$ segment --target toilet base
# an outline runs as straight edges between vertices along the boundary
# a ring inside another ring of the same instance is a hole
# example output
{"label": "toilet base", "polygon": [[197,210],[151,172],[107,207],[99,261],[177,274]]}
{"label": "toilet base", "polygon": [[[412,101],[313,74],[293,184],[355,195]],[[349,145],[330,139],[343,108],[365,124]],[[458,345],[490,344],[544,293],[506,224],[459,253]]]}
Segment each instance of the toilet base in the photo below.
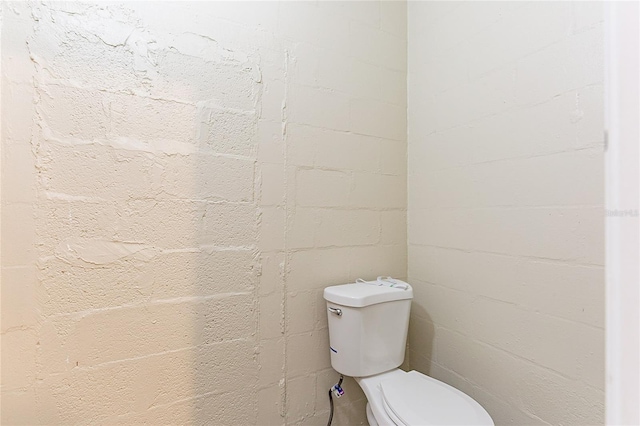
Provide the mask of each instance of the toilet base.
{"label": "toilet base", "polygon": [[375,418],[372,411],[369,403],[367,401],[366,408],[366,412],[367,420],[369,424],[369,426],[378,426],[378,423]]}

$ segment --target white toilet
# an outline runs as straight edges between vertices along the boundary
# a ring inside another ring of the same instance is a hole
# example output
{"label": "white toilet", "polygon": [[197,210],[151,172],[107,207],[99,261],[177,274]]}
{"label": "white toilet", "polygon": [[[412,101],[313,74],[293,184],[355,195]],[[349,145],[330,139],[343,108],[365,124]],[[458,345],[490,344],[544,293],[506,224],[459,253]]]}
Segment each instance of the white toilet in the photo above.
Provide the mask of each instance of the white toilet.
{"label": "white toilet", "polygon": [[375,281],[325,287],[324,297],[327,302],[331,360],[334,369],[344,375],[354,377],[367,397],[367,418],[371,426],[380,425],[420,426],[427,425],[494,425],[490,416],[482,406],[466,394],[444,383],[416,371],[406,372],[398,368],[404,359],[412,295],[412,287],[404,281],[380,278]]}

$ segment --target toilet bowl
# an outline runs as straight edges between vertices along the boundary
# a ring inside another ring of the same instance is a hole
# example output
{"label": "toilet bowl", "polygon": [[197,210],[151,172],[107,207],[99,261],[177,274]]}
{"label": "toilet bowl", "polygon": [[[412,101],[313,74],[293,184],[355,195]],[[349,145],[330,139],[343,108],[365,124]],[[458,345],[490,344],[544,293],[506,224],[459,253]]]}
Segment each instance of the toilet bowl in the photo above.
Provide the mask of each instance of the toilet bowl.
{"label": "toilet bowl", "polygon": [[412,286],[400,280],[379,278],[375,281],[359,281],[353,284],[338,285],[325,288],[324,297],[327,302],[331,361],[333,368],[341,374],[353,377],[365,393],[367,400],[366,414],[370,425],[393,426],[451,425],[471,425],[494,426],[493,421],[485,409],[468,395],[449,385],[416,371],[406,372],[398,368],[404,359],[411,301],[413,295]]}
{"label": "toilet bowl", "polygon": [[416,371],[405,372],[399,369],[395,369],[388,372],[364,378],[355,378],[367,397],[367,418],[370,426],[454,425],[493,425],[492,419],[480,404],[464,393],[444,383]]}

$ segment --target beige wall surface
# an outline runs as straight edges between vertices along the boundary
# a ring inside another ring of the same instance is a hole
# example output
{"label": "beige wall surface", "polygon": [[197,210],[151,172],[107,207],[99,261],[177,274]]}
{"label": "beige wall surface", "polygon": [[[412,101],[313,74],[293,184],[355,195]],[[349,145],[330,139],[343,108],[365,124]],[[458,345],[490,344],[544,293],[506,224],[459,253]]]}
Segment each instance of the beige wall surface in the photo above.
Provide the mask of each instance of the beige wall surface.
{"label": "beige wall surface", "polygon": [[[45,3],[2,2],[2,424],[163,424],[325,424],[329,408],[326,392],[337,376],[330,366],[322,287],[379,275],[406,276],[406,4],[399,2],[298,2],[230,3],[219,2]],[[364,422],[364,396],[352,380],[345,382],[347,396],[337,401],[336,425]]]}
{"label": "beige wall surface", "polygon": [[410,365],[469,393],[490,412],[497,424],[602,424],[604,395],[603,266],[603,52],[602,6],[601,2],[409,2],[408,43],[408,243],[409,247],[408,276],[416,291],[410,330]]}

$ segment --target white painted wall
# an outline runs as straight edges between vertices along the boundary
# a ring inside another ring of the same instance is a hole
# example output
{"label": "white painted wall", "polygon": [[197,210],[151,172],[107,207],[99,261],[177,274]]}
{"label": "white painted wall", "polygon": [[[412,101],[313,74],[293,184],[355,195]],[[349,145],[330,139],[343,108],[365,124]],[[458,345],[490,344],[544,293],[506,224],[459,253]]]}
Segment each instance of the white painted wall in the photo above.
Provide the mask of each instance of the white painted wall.
{"label": "white painted wall", "polygon": [[[330,367],[322,287],[356,279],[407,273],[405,209],[409,185],[409,278],[417,291],[410,332],[410,366],[457,386],[484,404],[498,424],[594,424],[603,422],[602,10],[599,3],[433,2],[410,3],[407,91],[406,10],[403,2],[129,3],[2,3],[2,317],[2,423],[183,423],[306,424],[327,421],[326,390],[337,376]],[[355,384],[346,382],[347,397],[337,401],[336,425],[364,422],[364,397]],[[407,92],[410,100],[408,180],[406,134]]]}
{"label": "white painted wall", "polygon": [[409,342],[411,366],[455,386],[477,399],[499,424],[602,424],[604,420],[604,328],[603,54],[602,3],[595,2],[410,2],[408,17],[408,278],[416,288]]}
{"label": "white painted wall", "polygon": [[[2,3],[2,424],[148,423],[153,424],[303,424],[327,422],[329,408],[327,390],[338,376],[330,367],[325,307],[321,294],[323,286],[386,274],[406,276],[406,4],[401,2],[242,2]],[[336,402],[335,424],[363,423],[365,397],[353,381],[346,381],[347,396]]]}

